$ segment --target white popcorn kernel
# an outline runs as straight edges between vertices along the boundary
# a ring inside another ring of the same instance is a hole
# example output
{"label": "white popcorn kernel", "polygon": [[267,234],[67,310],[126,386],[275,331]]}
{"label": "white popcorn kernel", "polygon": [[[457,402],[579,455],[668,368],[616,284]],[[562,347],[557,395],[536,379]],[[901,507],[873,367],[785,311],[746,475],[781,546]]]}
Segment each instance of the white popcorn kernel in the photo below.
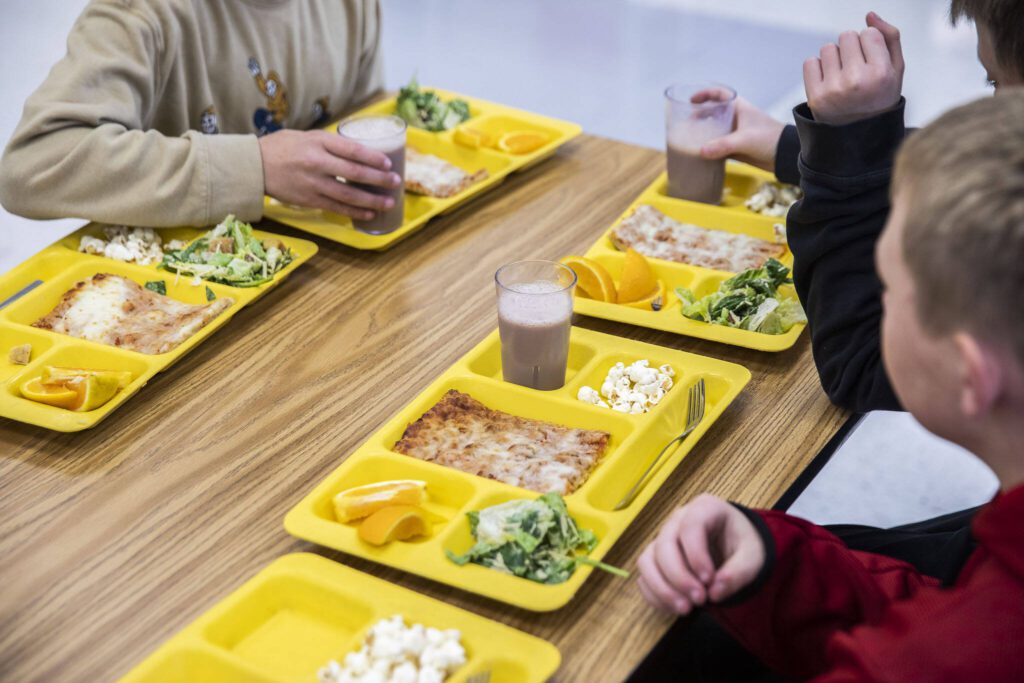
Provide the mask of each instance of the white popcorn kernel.
{"label": "white popcorn kernel", "polygon": [[669,377],[674,377],[675,373],[674,369],[668,364],[664,364],[659,367],[658,370]]}
{"label": "white popcorn kernel", "polygon": [[445,676],[444,672],[434,668],[426,667],[420,670],[417,683],[443,683]]}
{"label": "white popcorn kernel", "polygon": [[351,672],[360,675],[366,672],[370,666],[368,649],[364,647],[360,651],[348,653],[344,660],[345,668]]}
{"label": "white popcorn kernel", "polygon": [[426,629],[425,634],[426,641],[429,646],[435,646],[440,644],[444,639],[444,633],[438,629],[430,627]]}
{"label": "white popcorn kernel", "polygon": [[601,386],[600,394],[605,397],[610,397],[614,391],[615,385],[613,381],[609,379],[606,379]]}
{"label": "white popcorn kernel", "polygon": [[419,677],[419,672],[415,664],[408,662],[404,662],[393,669],[390,676],[390,683],[418,683]]}
{"label": "white popcorn kernel", "polygon": [[641,414],[647,411],[646,410],[644,403],[636,402],[632,404],[629,412],[632,414]]}
{"label": "white popcorn kernel", "polygon": [[595,405],[601,402],[600,394],[590,386],[584,386],[579,389],[577,396],[577,399],[583,402],[593,404]]}
{"label": "white popcorn kernel", "polygon": [[628,402],[618,401],[612,404],[612,410],[619,412],[626,413],[630,411],[631,407]]}

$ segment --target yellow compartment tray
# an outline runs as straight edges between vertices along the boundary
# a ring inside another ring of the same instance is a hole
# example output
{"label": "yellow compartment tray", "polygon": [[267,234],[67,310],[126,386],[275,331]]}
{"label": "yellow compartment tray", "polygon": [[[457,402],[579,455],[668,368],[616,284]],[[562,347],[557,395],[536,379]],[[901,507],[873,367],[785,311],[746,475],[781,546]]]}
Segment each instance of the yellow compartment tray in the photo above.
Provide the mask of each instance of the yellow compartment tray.
{"label": "yellow compartment tray", "polygon": [[[590,556],[601,560],[670,474],[749,381],[750,371],[736,364],[573,327],[565,386],[555,391],[538,391],[502,381],[500,342],[497,330],[450,368],[371,437],[286,515],[285,528],[295,536],[530,610],[547,612],[567,604],[591,573],[591,567],[580,566],[566,583],[545,585],[477,565],[458,566],[446,558],[446,549],[460,555],[473,544],[466,513],[510,500],[538,497],[534,492],[403,455],[392,450],[408,424],[416,421],[451,388],[468,394],[490,408],[526,418],[544,420],[570,427],[605,431],[612,435],[606,452],[585,483],[565,498],[570,512],[581,527],[594,531],[600,541]],[[357,536],[357,525],[336,522],[331,501],[336,493],[354,486],[392,479],[414,479],[427,481],[428,509],[439,518],[431,537],[377,547],[366,544]],[[575,396],[582,385],[599,388],[609,368],[619,361],[626,363],[647,358],[654,367],[669,363],[676,372],[675,385],[655,408],[646,414],[629,415],[580,402]],[[666,443],[682,432],[687,416],[688,388],[701,377],[705,380],[707,393],[706,417],[684,442],[666,455],[632,503],[620,512],[613,509]]]}
{"label": "yellow compartment tray", "polygon": [[[237,311],[261,297],[317,252],[317,245],[309,241],[254,230],[256,238],[279,238],[293,251],[294,260],[268,283],[252,288],[240,288],[206,281],[194,286],[191,278],[160,269],[156,265],[144,266],[79,252],[78,247],[82,235],[99,236],[103,227],[91,223],[38,253],[0,278],[0,416],[58,431],[73,432],[93,427],[145,385],[149,379],[175,362],[229,320]],[[167,353],[151,355],[88,341],[30,326],[57,306],[64,294],[78,283],[100,273],[122,276],[144,285],[147,281],[164,280],[169,298],[191,304],[207,303],[206,286],[219,298],[230,297],[234,303],[188,339]],[[25,380],[41,375],[42,367],[47,365],[109,370],[131,371],[132,382],[101,407],[88,412],[76,412],[28,400],[21,395],[20,386]],[[190,241],[206,233],[207,229],[175,228],[158,231],[165,242],[174,239]],[[30,343],[32,351],[28,366],[9,363],[10,348]]]}
{"label": "yellow compartment tray", "polygon": [[468,660],[446,681],[460,683],[475,673],[490,672],[492,683],[538,683],[548,679],[560,664],[560,652],[549,642],[357,571],[317,555],[300,553],[279,558],[152,653],[149,657],[120,680],[124,683],[316,683],[318,669],[333,659],[341,664],[345,655],[358,649],[368,628],[378,621],[400,614],[408,624],[417,623],[440,629],[458,628]]}
{"label": "yellow compartment tray", "polygon": [[[785,334],[772,335],[691,320],[682,315],[680,300],[674,291],[678,287],[688,288],[699,298],[717,290],[720,284],[734,274],[653,258],[648,259],[657,277],[666,284],[666,299],[659,311],[646,310],[575,296],[575,312],[590,316],[767,352],[779,352],[793,346],[806,325],[798,323]],[[584,254],[604,266],[618,284],[626,255],[617,249],[610,238],[616,226],[640,205],[650,205],[675,220],[721,231],[744,234],[768,241],[778,241],[780,237],[774,226],[785,223],[785,218],[764,217],[747,209],[742,202],[766,180],[774,180],[774,176],[747,164],[729,163],[727,167],[726,192],[722,204],[717,206],[672,198],[667,195],[667,175],[663,173],[641,193],[619,218]],[[787,247],[779,260],[792,269],[793,257]],[[783,297],[796,297],[794,287],[786,285],[779,290]]]}
{"label": "yellow compartment tray", "polygon": [[[285,205],[269,197],[265,198],[264,216],[325,238],[362,250],[384,250],[423,227],[430,219],[449,212],[470,199],[493,188],[512,173],[525,169],[553,154],[559,147],[580,134],[582,128],[575,124],[447,91],[429,88],[444,100],[460,98],[469,103],[471,116],[463,125],[489,134],[495,139],[505,132],[518,131],[538,132],[548,136],[548,142],[534,151],[523,154],[505,153],[493,147],[474,149],[455,143],[453,130],[435,132],[409,127],[407,133],[407,145],[421,152],[432,154],[471,173],[484,169],[489,173],[487,178],[448,198],[436,198],[406,193],[403,224],[396,231],[381,235],[373,235],[356,230],[348,217],[332,213]],[[394,114],[397,100],[392,97],[358,111],[353,115]],[[323,129],[335,133],[338,122],[334,122]]]}

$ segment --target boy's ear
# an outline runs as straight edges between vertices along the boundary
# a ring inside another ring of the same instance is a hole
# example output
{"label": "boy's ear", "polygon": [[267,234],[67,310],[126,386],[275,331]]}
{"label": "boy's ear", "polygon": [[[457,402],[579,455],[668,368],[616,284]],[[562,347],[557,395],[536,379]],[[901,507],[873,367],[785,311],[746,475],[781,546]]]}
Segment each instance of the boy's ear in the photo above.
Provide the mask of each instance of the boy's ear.
{"label": "boy's ear", "polygon": [[959,355],[960,369],[960,401],[962,413],[969,417],[979,417],[990,411],[1003,390],[1003,376],[999,354],[969,333],[961,331],[953,334],[953,341]]}

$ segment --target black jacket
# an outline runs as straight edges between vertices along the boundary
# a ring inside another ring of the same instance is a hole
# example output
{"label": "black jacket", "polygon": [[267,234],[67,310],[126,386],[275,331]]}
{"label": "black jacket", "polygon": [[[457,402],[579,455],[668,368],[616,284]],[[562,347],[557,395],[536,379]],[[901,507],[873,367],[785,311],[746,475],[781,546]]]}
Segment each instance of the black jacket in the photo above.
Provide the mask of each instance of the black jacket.
{"label": "black jacket", "polygon": [[794,256],[793,282],[809,319],[813,356],[823,388],[834,403],[855,412],[903,410],[892,389],[881,359],[880,336],[882,287],[875,269],[874,248],[890,211],[889,187],[895,153],[905,135],[903,99],[896,108],[867,119],[839,126],[816,122],[806,103],[794,108],[795,126],[787,126],[778,143],[775,174],[781,181],[800,185],[805,197],[791,208],[787,217],[788,244]]}

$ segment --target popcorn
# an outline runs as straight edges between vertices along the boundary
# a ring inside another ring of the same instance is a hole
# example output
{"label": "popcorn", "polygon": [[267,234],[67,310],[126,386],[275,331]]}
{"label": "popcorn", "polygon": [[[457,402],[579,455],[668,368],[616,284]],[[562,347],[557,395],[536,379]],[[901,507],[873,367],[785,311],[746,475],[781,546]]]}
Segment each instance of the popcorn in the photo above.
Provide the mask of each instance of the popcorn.
{"label": "popcorn", "polygon": [[143,265],[150,265],[158,263],[163,259],[162,239],[152,228],[134,228],[126,226],[105,226],[104,231],[107,240],[86,235],[81,238],[79,246],[80,252],[103,256],[125,262],[133,262]]}
{"label": "popcorn", "polygon": [[782,217],[786,216],[791,205],[802,197],[802,191],[797,187],[769,182],[765,182],[760,187],[745,203],[747,208],[763,215],[775,217]]}
{"label": "popcorn", "polygon": [[656,368],[651,368],[649,360],[641,359],[627,366],[620,361],[610,368],[598,391],[589,386],[582,386],[577,393],[578,400],[596,406],[610,408],[614,411],[627,414],[642,414],[659,404],[673,384],[675,372],[671,366],[666,364]]}
{"label": "popcorn", "polygon": [[467,661],[465,651],[460,642],[461,633],[456,629],[441,630],[416,624],[407,627],[402,617],[397,615],[377,622],[369,630],[365,641],[360,649],[345,656],[343,665],[332,660],[317,672],[319,683],[441,683],[460,666]]}

